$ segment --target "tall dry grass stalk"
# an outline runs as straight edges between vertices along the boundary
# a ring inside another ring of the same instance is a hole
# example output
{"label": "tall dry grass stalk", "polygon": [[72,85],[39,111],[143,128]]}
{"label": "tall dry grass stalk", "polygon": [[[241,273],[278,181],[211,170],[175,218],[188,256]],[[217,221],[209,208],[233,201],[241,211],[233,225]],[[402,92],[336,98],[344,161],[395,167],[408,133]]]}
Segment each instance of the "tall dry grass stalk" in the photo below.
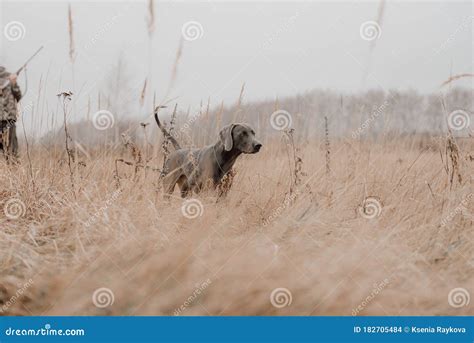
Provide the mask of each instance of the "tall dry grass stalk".
{"label": "tall dry grass stalk", "polygon": [[[75,50],[74,31],[74,24],[71,5],[69,2],[68,7],[68,22],[69,52],[69,56],[71,64],[72,86],[72,91],[76,93],[76,88],[75,67],[75,62],[76,54]],[[75,100],[72,105],[74,116],[76,113],[76,109]]]}
{"label": "tall dry grass stalk", "polygon": [[[147,79],[146,77],[143,85],[142,90],[140,94],[140,98],[139,103],[141,108],[144,105],[146,93],[147,87]],[[154,97],[153,108],[155,108],[155,99]]]}
{"label": "tall dry grass stalk", "polygon": [[74,170],[73,163],[75,162],[74,153],[69,144],[73,141],[68,130],[67,119],[67,104],[71,99],[71,92],[63,92],[57,95],[61,101],[62,99],[63,117],[64,124],[65,142],[65,149],[67,158],[67,162],[69,170],[71,190],[76,197],[76,190],[74,178]]}
{"label": "tall dry grass stalk", "polygon": [[[133,142],[131,138],[127,135],[126,134],[122,134],[123,143],[125,147],[125,148],[130,149],[129,150],[134,161],[133,166],[134,164],[134,172],[133,181],[137,183],[138,179],[139,175],[138,175],[140,167],[144,167],[143,162],[143,155],[140,149],[137,144]],[[121,161],[127,164],[124,160]]]}
{"label": "tall dry grass stalk", "polygon": [[[363,74],[363,78],[362,80],[363,84],[365,83],[370,73],[370,70],[372,63],[373,54],[376,47],[378,41],[378,37],[374,38],[376,39],[371,40],[369,47],[369,54],[368,58],[366,62],[366,67]],[[383,17],[385,9],[385,0],[380,0],[377,13],[377,17],[375,21],[377,23],[378,27],[376,30],[382,29],[382,25]]]}
{"label": "tall dry grass stalk", "polygon": [[331,171],[330,162],[330,154],[331,150],[330,147],[329,128],[328,120],[327,116],[324,117],[325,121],[325,138],[326,158],[326,164],[325,162],[326,168],[326,175],[329,176]]}
{"label": "tall dry grass stalk", "polygon": [[211,103],[211,99],[212,98],[208,97],[206,108],[203,118],[206,123],[209,119],[210,109]]}
{"label": "tall dry grass stalk", "polygon": [[446,157],[446,167],[448,171],[449,177],[450,187],[452,188],[453,184],[455,181],[455,175],[459,184],[462,184],[462,177],[460,171],[460,155],[459,148],[453,136],[448,134],[446,141],[446,149],[445,153]]}
{"label": "tall dry grass stalk", "polygon": [[[382,27],[384,11],[385,11],[385,7],[386,1],[384,0],[380,0],[378,8],[376,21],[380,27],[380,28]],[[375,39],[371,41],[370,49],[372,50],[375,48],[377,41],[377,39]]]}
{"label": "tall dry grass stalk", "polygon": [[178,68],[183,52],[183,38],[181,37],[175,57],[173,64],[171,75],[164,97],[163,96],[164,101],[168,100],[168,97],[173,89],[177,78],[178,72]]}
{"label": "tall dry grass stalk", "polygon": [[24,139],[25,141],[26,155],[28,162],[29,180],[32,186],[32,189],[33,193],[36,193],[36,185],[34,176],[33,171],[33,167],[30,152],[30,147],[24,123],[24,121],[20,121],[22,122],[22,127]]}
{"label": "tall dry grass stalk", "polygon": [[150,38],[153,34],[155,29],[155,17],[154,6],[154,2],[153,0],[149,0],[148,3],[148,14],[146,20],[147,24],[147,28],[149,36]]}
{"label": "tall dry grass stalk", "polygon": [[233,116],[233,122],[235,122],[244,121],[244,117],[245,115],[242,109],[244,95],[245,89],[245,82],[244,82],[241,87],[239,95],[237,100],[235,104],[235,108]]}
{"label": "tall dry grass stalk", "polygon": [[237,108],[240,108],[242,106],[243,102],[244,93],[245,89],[245,82],[244,82],[241,87],[241,88],[238,99],[236,105]]}
{"label": "tall dry grass stalk", "polygon": [[[164,136],[161,145],[163,156],[163,162],[164,164],[167,159],[167,158],[171,152],[170,148],[172,147],[172,144],[169,138],[169,136]],[[171,137],[174,133],[177,116],[177,110],[178,106],[179,105],[175,104],[171,118],[169,127],[165,127],[165,128]],[[163,122],[163,125],[166,126],[166,123]]]}
{"label": "tall dry grass stalk", "polygon": [[74,32],[74,25],[72,13],[71,4],[68,4],[68,24],[69,44],[69,56],[71,63],[74,63],[75,59],[75,53]]}
{"label": "tall dry grass stalk", "polygon": [[452,83],[452,82],[463,78],[470,77],[474,77],[474,74],[464,73],[465,74],[460,74],[452,76],[441,84],[440,87],[443,87],[447,85]]}
{"label": "tall dry grass stalk", "polygon": [[220,105],[218,110],[216,112],[216,135],[219,133],[222,127],[222,116],[224,109],[224,102],[222,101]]}
{"label": "tall dry grass stalk", "polygon": [[[456,177],[457,181],[462,185],[462,176],[460,170],[461,166],[460,151],[459,145],[457,143],[450,126],[448,122],[448,112],[446,102],[444,96],[441,96],[440,99],[444,112],[446,116],[447,128],[448,131],[446,135],[445,150],[445,164],[444,166],[449,178],[450,189],[452,189]],[[453,77],[450,78],[452,81]]]}

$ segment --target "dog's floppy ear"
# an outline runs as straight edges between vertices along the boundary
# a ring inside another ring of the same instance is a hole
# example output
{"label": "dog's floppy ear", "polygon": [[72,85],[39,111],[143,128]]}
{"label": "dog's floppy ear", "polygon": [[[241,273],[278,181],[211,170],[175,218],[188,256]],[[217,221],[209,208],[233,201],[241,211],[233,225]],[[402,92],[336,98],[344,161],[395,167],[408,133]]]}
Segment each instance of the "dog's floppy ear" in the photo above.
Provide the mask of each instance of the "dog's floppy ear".
{"label": "dog's floppy ear", "polygon": [[232,131],[235,126],[235,124],[229,124],[221,129],[220,134],[219,132],[221,142],[224,144],[224,148],[226,151],[230,151],[232,149],[233,145]]}

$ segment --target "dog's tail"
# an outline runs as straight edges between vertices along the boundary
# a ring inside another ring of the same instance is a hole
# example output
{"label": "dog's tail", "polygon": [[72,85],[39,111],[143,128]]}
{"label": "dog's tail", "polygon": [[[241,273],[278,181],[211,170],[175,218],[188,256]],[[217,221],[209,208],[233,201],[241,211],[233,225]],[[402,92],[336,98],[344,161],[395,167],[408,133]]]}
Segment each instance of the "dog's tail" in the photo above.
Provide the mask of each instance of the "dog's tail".
{"label": "dog's tail", "polygon": [[173,136],[167,131],[165,127],[164,128],[159,120],[158,113],[158,109],[161,107],[157,107],[154,112],[154,116],[157,124],[166,139],[170,141],[176,150],[182,149],[181,148],[179,144]]}

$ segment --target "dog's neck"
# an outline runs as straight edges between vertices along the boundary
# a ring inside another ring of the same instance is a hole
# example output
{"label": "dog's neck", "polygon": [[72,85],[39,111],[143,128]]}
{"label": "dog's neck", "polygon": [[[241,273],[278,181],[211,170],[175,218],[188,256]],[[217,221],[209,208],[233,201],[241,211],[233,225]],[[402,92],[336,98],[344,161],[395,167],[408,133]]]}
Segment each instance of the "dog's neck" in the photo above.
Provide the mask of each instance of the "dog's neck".
{"label": "dog's neck", "polygon": [[233,147],[230,151],[225,150],[223,142],[219,141],[215,143],[213,147],[217,166],[217,169],[222,173],[221,177],[222,176],[229,171],[232,167],[236,160],[242,153],[241,151]]}

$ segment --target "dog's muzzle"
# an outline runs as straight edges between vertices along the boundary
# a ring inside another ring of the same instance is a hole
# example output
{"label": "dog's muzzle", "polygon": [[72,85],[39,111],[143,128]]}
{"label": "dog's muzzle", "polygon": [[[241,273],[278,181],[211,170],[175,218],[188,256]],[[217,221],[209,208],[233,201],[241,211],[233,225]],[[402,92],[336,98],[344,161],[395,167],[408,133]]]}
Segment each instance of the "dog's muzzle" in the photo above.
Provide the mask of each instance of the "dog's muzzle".
{"label": "dog's muzzle", "polygon": [[255,153],[259,152],[260,148],[261,150],[262,144],[260,143],[256,143],[258,144],[255,144],[253,149],[253,153]]}

